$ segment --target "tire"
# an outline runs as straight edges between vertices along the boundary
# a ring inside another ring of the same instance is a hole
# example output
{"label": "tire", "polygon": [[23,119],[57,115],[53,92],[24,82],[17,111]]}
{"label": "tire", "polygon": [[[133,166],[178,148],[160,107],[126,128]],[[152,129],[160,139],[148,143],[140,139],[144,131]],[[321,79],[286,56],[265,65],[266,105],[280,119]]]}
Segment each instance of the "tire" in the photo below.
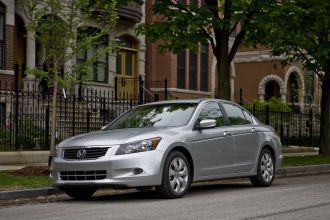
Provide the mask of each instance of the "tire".
{"label": "tire", "polygon": [[181,152],[175,151],[170,152],[165,161],[163,169],[162,182],[160,186],[156,186],[156,191],[160,194],[165,198],[171,198],[169,199],[179,198],[183,196],[188,190],[190,186],[192,179],[190,165],[185,156]]}
{"label": "tire", "polygon": [[256,175],[250,178],[251,183],[255,186],[266,187],[271,185],[274,179],[275,171],[274,157],[270,151],[266,149],[263,149],[260,153],[258,160],[257,175]]}
{"label": "tire", "polygon": [[94,194],[97,189],[93,188],[66,188],[62,189],[67,195],[75,199],[87,199],[91,198],[93,194]]}

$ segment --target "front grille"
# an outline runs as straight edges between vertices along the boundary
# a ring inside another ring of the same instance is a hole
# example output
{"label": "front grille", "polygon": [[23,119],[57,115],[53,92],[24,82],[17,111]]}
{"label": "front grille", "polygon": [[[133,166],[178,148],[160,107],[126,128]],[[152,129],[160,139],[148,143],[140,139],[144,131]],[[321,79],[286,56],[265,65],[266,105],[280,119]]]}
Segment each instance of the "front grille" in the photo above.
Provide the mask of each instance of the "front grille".
{"label": "front grille", "polygon": [[[91,148],[78,148],[64,149],[64,159],[96,159],[105,155],[108,149],[108,147],[95,147]],[[81,150],[85,150],[84,155],[79,157],[78,156],[78,151],[80,151]]]}
{"label": "front grille", "polygon": [[106,170],[98,170],[94,171],[61,171],[60,174],[60,179],[64,181],[76,181],[95,180],[101,180],[106,178]]}

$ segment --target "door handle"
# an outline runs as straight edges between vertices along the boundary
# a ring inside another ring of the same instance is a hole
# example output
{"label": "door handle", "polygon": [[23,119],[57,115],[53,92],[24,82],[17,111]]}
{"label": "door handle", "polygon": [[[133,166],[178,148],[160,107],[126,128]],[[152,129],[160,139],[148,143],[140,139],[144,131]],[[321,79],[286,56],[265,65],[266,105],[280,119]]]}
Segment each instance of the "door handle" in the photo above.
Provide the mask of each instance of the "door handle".
{"label": "door handle", "polygon": [[252,133],[256,133],[257,131],[257,129],[256,128],[252,128],[251,131]]}
{"label": "door handle", "polygon": [[228,131],[224,131],[224,136],[231,136],[232,134],[232,133]]}

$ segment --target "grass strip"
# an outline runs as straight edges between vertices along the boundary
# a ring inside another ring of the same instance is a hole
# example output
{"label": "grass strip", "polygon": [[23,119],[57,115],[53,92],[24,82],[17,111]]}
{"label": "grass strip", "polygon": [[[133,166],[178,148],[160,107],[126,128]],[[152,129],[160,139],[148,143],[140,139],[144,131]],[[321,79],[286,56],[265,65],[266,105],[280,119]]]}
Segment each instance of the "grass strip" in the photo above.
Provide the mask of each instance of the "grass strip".
{"label": "grass strip", "polygon": [[0,191],[9,190],[23,189],[32,188],[36,188],[49,187],[51,186],[51,182],[49,177],[47,176],[20,176],[14,175],[14,171],[0,171]]}
{"label": "grass strip", "polygon": [[326,164],[330,164],[330,155],[310,155],[306,156],[290,156],[284,157],[282,164],[282,167],[302,166],[315,165]]}

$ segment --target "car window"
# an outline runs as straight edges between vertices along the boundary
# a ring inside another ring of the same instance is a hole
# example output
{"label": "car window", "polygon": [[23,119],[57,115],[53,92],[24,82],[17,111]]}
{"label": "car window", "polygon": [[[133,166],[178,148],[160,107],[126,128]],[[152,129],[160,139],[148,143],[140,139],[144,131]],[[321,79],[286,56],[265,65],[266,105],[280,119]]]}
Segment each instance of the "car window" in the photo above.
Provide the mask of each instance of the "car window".
{"label": "car window", "polygon": [[169,104],[160,104],[139,106],[134,108],[123,115],[105,128],[107,130],[129,128],[157,127],[169,127],[182,126],[186,125],[189,121],[198,103],[171,103]]}
{"label": "car window", "polygon": [[248,124],[253,124],[253,120],[251,114],[250,114],[246,111],[243,110],[243,115],[244,113],[245,118],[248,122]]}
{"label": "car window", "polygon": [[251,123],[248,119],[247,121],[243,113],[242,109],[234,105],[227,103],[223,103],[222,106],[223,106],[228,117],[228,118],[230,125],[238,125],[249,124]]}
{"label": "car window", "polygon": [[216,121],[216,127],[224,126],[224,118],[220,108],[218,104],[216,103],[207,103],[202,109],[198,117],[198,122],[199,122],[205,119],[215,119]]}

